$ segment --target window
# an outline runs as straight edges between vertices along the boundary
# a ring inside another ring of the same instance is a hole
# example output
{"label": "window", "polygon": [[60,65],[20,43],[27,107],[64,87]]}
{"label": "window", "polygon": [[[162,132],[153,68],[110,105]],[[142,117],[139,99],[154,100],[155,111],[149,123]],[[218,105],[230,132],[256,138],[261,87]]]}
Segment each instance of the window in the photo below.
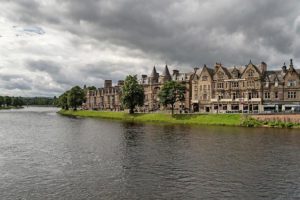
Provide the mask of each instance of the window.
{"label": "window", "polygon": [[278,92],[275,92],[274,95],[277,100],[278,97]]}
{"label": "window", "polygon": [[204,85],[203,88],[204,91],[207,90],[207,85]]}
{"label": "window", "polygon": [[296,97],[296,92],[294,91],[290,92],[288,92],[288,98],[291,99],[295,99]]}
{"label": "window", "polygon": [[234,101],[237,97],[236,93],[232,93],[232,97]]}
{"label": "window", "polygon": [[224,88],[224,83],[217,83],[217,88],[221,89]]}
{"label": "window", "polygon": [[202,85],[200,85],[200,91],[202,91]]}
{"label": "window", "polygon": [[249,70],[248,73],[248,77],[253,77],[254,75],[254,71],[253,70]]}
{"label": "window", "polygon": [[252,97],[252,93],[248,93],[248,99],[250,100]]}
{"label": "window", "polygon": [[264,95],[265,99],[269,99],[270,97],[270,92],[265,92]]}
{"label": "window", "polygon": [[291,87],[296,86],[296,81],[294,80],[289,80],[288,82],[288,86]]}
{"label": "window", "polygon": [[269,82],[267,82],[269,81],[265,82],[265,87],[269,87]]}
{"label": "window", "polygon": [[239,74],[238,70],[235,70],[231,73],[233,74],[233,78],[238,78]]}
{"label": "window", "polygon": [[203,100],[207,100],[207,94],[204,94],[203,96]]}
{"label": "window", "polygon": [[239,87],[239,83],[237,82],[233,82],[231,83],[233,88],[238,88]]}
{"label": "window", "polygon": [[207,81],[208,77],[207,76],[203,76],[202,79],[202,81]]}

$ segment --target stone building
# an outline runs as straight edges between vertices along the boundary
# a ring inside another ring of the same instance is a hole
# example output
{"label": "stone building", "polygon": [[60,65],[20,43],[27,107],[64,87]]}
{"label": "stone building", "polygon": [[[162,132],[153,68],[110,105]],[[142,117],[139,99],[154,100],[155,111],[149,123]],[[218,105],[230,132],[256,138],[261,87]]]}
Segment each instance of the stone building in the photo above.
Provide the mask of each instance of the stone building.
{"label": "stone building", "polygon": [[86,109],[97,110],[112,110],[117,111],[121,110],[121,88],[124,83],[124,81],[118,81],[118,84],[115,86],[112,85],[112,80],[105,80],[103,88],[99,88],[95,90],[90,90],[86,91],[86,102],[84,106]]}
{"label": "stone building", "polygon": [[149,77],[146,75],[142,75],[140,82],[143,86],[144,87],[145,99],[144,106],[140,109],[143,111],[148,112],[162,110],[164,109],[162,105],[160,104],[158,96],[160,90],[164,83],[172,80],[177,81],[185,85],[186,86],[185,101],[176,103],[174,109],[180,111],[188,110],[190,109],[191,97],[190,89],[191,85],[191,75],[194,73],[181,73],[177,70],[173,70],[173,71],[172,75],[169,70],[167,65],[166,65],[162,73],[162,74],[157,73],[155,65],[153,68],[152,72]]}
{"label": "stone building", "polygon": [[245,66],[224,67],[221,63],[216,63],[214,69],[204,66],[200,73],[194,76],[192,82],[192,108],[194,112],[211,112],[215,113],[234,112],[250,113],[265,112],[276,112],[292,110],[299,105],[300,97],[299,88],[300,90],[299,71],[295,70],[291,59],[289,69],[284,65],[281,70],[267,70],[267,64],[263,62],[257,66],[251,62]]}

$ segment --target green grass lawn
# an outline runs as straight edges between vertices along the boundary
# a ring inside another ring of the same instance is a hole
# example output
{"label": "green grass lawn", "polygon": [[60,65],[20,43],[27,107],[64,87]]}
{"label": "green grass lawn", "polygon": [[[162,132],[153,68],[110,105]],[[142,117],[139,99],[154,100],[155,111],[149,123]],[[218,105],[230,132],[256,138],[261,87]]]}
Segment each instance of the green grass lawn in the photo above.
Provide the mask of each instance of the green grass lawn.
{"label": "green grass lawn", "polygon": [[127,113],[123,112],[116,112],[94,111],[84,110],[77,111],[73,111],[69,110],[69,111],[62,110],[57,113],[68,116],[91,117],[96,118],[111,119],[127,121],[134,122],[144,122],[161,123],[178,124],[213,125],[218,125],[237,126],[241,125],[243,120],[243,116],[239,114],[177,114],[173,116],[169,114],[155,113],[140,113],[131,115]]}

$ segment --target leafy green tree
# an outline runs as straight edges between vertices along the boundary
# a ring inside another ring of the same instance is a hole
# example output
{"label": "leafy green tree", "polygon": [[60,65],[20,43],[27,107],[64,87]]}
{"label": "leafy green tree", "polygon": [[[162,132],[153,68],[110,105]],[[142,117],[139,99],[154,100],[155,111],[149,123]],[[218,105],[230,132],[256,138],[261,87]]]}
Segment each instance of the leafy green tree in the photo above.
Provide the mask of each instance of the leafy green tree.
{"label": "leafy green tree", "polygon": [[124,82],[124,85],[122,89],[122,99],[121,97],[122,104],[124,107],[129,109],[129,113],[132,114],[134,113],[134,108],[137,106],[142,106],[144,103],[144,91],[143,86],[139,84],[136,76],[132,76],[131,75],[127,76]]}
{"label": "leafy green tree", "polygon": [[89,86],[88,85],[87,90],[96,90],[98,89],[94,86]]}
{"label": "leafy green tree", "polygon": [[1,108],[4,104],[4,97],[2,96],[0,96],[0,106]]}
{"label": "leafy green tree", "polygon": [[59,96],[58,101],[58,106],[59,106],[63,109],[67,110],[69,109],[68,102],[68,95],[69,91],[66,91],[66,92]]}
{"label": "leafy green tree", "polygon": [[7,107],[11,106],[12,102],[12,98],[8,96],[5,96],[4,99],[4,103]]}
{"label": "leafy green tree", "polygon": [[69,92],[68,95],[68,106],[72,108],[74,109],[72,110],[77,110],[77,107],[81,106],[82,104],[85,100],[85,93],[83,89],[78,86],[73,87]]}
{"label": "leafy green tree", "polygon": [[22,98],[20,97],[13,97],[12,100],[12,106],[16,107],[20,107],[24,105],[24,102]]}
{"label": "leafy green tree", "polygon": [[179,101],[183,101],[185,98],[184,96],[186,87],[182,84],[178,82],[174,81],[169,81],[165,83],[164,84],[160,91],[158,95],[160,102],[165,106],[171,105],[172,112],[172,116],[174,113],[174,107],[175,103]]}

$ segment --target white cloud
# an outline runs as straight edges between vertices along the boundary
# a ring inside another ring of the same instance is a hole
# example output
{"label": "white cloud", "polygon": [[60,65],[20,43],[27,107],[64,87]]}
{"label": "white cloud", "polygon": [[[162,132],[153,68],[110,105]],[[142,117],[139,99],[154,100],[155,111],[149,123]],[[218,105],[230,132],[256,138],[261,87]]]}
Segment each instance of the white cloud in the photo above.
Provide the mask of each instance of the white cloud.
{"label": "white cloud", "polygon": [[254,1],[230,0],[219,1],[205,0],[201,1],[191,0],[176,1],[168,0],[156,0],[144,2],[129,0],[106,1],[98,0],[58,0],[26,1],[22,0],[10,1],[1,1],[0,13],[0,95],[6,94],[28,96],[37,95],[54,96],[75,85],[93,85],[100,87],[105,79],[112,79],[116,81],[123,78],[128,74],[149,74],[153,65],[159,65],[157,69],[162,69],[165,62],[182,70],[192,70],[193,66],[211,65],[216,62],[221,62],[226,65],[243,65],[248,63],[250,59],[258,63],[262,61],[267,62],[270,68],[278,68],[282,63],[290,58],[295,58],[295,64],[299,60],[300,44],[297,39],[299,35],[299,21],[298,10],[300,3],[295,0],[283,3],[279,0]]}

